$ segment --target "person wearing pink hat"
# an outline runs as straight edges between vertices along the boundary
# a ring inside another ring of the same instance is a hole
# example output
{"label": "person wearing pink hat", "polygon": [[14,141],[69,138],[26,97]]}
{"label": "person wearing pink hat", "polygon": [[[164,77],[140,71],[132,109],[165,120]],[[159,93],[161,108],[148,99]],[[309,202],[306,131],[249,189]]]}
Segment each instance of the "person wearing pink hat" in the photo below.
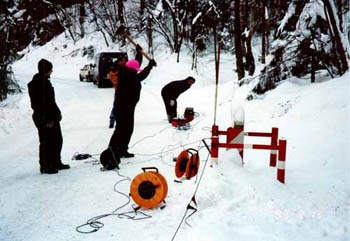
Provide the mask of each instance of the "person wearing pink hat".
{"label": "person wearing pink hat", "polygon": [[[151,59],[146,67],[142,71],[140,67],[142,60],[142,56],[139,60],[132,59],[126,62],[125,67],[121,68],[118,74],[118,93],[117,97],[116,120],[116,125],[115,130],[110,140],[108,148],[102,152],[101,156],[104,158],[116,159],[118,165],[120,161],[119,157],[123,157],[127,158],[134,157],[134,154],[128,152],[128,147],[134,128],[134,114],[136,105],[140,99],[141,83],[149,74],[151,70],[156,64],[155,60]],[[100,160],[102,161],[106,162],[106,160]]]}
{"label": "person wearing pink hat", "polygon": [[126,63],[126,67],[131,68],[129,69],[133,69],[139,72],[140,71],[141,71],[139,64],[139,62],[137,60],[133,59],[131,60]]}
{"label": "person wearing pink hat", "polygon": [[[118,89],[118,73],[121,68],[125,66],[126,62],[126,58],[124,55],[120,55],[122,56],[119,56],[116,63],[115,64],[114,69],[112,69],[109,73],[109,77],[114,87],[115,91],[114,99],[113,101],[113,105],[109,118],[109,128],[113,128],[116,121],[116,111],[117,105],[116,105]],[[136,49],[136,55],[135,59],[139,61],[142,61],[142,54],[141,52],[142,50],[141,46],[137,44]]]}

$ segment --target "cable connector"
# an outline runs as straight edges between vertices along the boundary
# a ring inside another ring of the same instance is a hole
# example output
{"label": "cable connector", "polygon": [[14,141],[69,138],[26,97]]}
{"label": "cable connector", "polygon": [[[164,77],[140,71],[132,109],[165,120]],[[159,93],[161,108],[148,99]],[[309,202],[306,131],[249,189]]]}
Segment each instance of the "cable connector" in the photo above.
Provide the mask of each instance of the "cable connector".
{"label": "cable connector", "polygon": [[72,158],[72,160],[82,160],[87,159],[93,156],[89,154],[83,154],[75,153]]}

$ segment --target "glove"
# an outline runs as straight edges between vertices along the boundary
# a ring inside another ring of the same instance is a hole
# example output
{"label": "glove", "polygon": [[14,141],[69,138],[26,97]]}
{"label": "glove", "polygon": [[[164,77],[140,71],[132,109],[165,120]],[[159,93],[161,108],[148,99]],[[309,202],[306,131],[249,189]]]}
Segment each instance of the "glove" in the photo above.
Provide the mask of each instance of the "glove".
{"label": "glove", "polygon": [[142,51],[142,47],[138,44],[136,46],[136,52],[138,52]]}
{"label": "glove", "polygon": [[157,66],[157,64],[155,60],[153,59],[150,60],[148,65],[152,67]]}
{"label": "glove", "polygon": [[174,106],[175,105],[175,101],[174,100],[170,100],[170,104],[169,102],[170,106]]}

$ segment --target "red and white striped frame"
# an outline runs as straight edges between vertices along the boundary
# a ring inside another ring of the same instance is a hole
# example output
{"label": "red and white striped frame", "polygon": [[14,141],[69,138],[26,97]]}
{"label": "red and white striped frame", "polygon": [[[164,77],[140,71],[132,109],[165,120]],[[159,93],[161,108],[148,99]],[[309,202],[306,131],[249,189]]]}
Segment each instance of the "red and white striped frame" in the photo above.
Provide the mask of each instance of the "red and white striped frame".
{"label": "red and white striped frame", "polygon": [[[227,131],[220,131],[217,125],[213,125],[212,130],[212,135],[211,156],[212,162],[211,166],[213,166],[213,163],[218,163],[219,148],[238,149],[240,150],[240,154],[242,158],[242,166],[243,164],[243,149],[251,149],[270,150],[270,166],[276,167],[277,156],[278,154],[278,163],[277,178],[281,183],[285,183],[285,172],[286,150],[286,145],[287,141],[282,139],[278,141],[278,128],[272,128],[272,133],[252,132],[243,132],[243,126],[238,128],[228,128]],[[255,144],[244,144],[244,136],[267,137],[271,137],[271,145]],[[219,135],[226,135],[226,143],[219,143]]]}
{"label": "red and white striped frame", "polygon": [[277,174],[277,178],[281,183],[285,183],[285,174],[286,150],[286,145],[287,141],[282,139],[280,141],[279,139],[279,144],[278,149],[279,147],[278,154],[278,159]]}

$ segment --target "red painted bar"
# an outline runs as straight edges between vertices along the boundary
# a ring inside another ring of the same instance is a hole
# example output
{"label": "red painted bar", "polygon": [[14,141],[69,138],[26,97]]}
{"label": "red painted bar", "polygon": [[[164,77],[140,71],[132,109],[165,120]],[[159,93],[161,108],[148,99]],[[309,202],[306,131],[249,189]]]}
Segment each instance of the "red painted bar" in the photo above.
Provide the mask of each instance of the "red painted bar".
{"label": "red painted bar", "polygon": [[272,133],[265,133],[251,132],[247,132],[245,133],[249,136],[262,137],[271,137],[272,135]]}
{"label": "red painted bar", "polygon": [[[240,148],[238,149],[248,148],[243,146],[245,145],[243,144],[230,144],[224,143],[220,143],[219,142],[218,147],[231,148]],[[247,146],[247,145],[251,145],[253,147],[250,149],[263,149],[270,150],[274,149],[271,145],[267,145],[253,144],[244,144]]]}
{"label": "red painted bar", "polygon": [[[278,128],[274,128],[276,127],[272,128],[271,145],[272,146],[276,148],[273,148],[277,150],[278,138]],[[272,150],[271,149],[270,156],[270,166],[274,167],[276,166],[277,158],[277,152],[272,152]]]}

